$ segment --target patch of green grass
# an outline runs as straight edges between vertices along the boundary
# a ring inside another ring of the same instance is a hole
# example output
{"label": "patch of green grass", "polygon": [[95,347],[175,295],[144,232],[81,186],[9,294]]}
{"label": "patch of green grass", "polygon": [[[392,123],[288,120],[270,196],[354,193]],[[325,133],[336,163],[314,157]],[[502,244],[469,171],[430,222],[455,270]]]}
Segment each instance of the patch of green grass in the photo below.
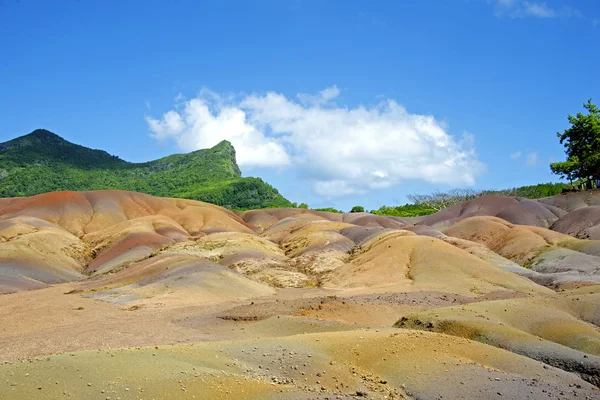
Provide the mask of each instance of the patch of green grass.
{"label": "patch of green grass", "polygon": [[342,211],[331,207],[326,207],[324,208],[319,208],[313,209],[314,211],[327,212],[338,213],[342,213]]}

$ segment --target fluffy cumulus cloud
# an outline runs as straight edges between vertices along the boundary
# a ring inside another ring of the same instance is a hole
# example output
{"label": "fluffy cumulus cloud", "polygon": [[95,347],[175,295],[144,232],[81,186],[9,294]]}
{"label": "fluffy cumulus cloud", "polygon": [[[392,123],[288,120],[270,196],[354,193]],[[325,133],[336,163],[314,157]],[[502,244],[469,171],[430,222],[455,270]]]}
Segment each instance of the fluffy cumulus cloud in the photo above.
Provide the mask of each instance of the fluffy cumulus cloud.
{"label": "fluffy cumulus cloud", "polygon": [[515,0],[489,0],[487,1],[493,3],[495,15],[499,17],[520,18],[532,17],[539,18],[545,18],[547,19],[561,17],[582,17],[581,12],[579,10],[566,6],[559,6],[551,7],[547,2],[541,1]]}
{"label": "fluffy cumulus cloud", "polygon": [[151,132],[158,140],[174,140],[182,150],[187,151],[210,147],[225,139],[230,141],[236,147],[239,165],[243,168],[262,167],[293,168],[301,178],[312,181],[314,191],[321,196],[330,197],[358,194],[394,186],[403,180],[415,179],[437,184],[460,186],[472,185],[483,167],[477,160],[471,136],[466,134],[458,139],[450,135],[439,121],[429,115],[412,114],[393,100],[385,100],[371,107],[360,106],[353,108],[338,106],[335,101],[341,91],[334,85],[314,95],[300,94],[294,99],[273,92],[236,97],[223,97],[207,91],[166,113],[160,119],[146,118]]}

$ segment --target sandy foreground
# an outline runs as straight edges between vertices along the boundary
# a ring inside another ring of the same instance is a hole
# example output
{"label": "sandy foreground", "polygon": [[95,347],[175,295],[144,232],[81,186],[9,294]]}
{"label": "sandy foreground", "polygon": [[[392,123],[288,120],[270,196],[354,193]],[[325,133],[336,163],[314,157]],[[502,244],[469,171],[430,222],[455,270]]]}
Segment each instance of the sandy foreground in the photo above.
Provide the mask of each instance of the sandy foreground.
{"label": "sandy foreground", "polygon": [[40,290],[0,296],[2,362],[0,376],[2,399],[44,398],[110,399],[311,398],[495,398],[597,398],[600,394],[597,388],[577,375],[502,349],[452,335],[391,327],[398,319],[422,311],[460,304],[470,299],[436,292],[340,296],[320,289],[288,289],[268,298],[200,306],[171,307],[159,304],[133,308],[69,293],[80,284],[71,283]]}

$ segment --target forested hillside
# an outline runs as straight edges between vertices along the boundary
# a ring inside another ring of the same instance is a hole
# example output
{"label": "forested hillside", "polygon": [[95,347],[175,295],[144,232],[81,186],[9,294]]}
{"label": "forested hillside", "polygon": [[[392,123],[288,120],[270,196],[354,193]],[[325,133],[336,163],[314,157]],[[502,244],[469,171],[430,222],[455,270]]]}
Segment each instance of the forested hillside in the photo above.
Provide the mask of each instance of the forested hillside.
{"label": "forested hillside", "polygon": [[117,189],[135,191],[157,196],[189,198],[209,202],[233,209],[245,209],[292,206],[275,188],[258,178],[242,177],[235,158],[235,150],[229,142],[223,141],[212,148],[195,151],[187,154],[176,154],[145,163],[131,163],[100,150],[95,150],[68,142],[50,131],[39,129],[27,135],[0,144],[0,197],[29,196],[49,191],[66,190],[82,191],[86,190]]}

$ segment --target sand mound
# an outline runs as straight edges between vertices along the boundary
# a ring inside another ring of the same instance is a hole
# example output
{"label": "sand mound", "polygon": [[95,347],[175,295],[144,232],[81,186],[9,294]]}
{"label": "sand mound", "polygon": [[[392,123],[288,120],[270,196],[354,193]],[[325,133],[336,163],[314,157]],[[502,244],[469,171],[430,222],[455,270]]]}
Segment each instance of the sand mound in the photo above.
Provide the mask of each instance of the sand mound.
{"label": "sand mound", "polygon": [[225,231],[253,233],[246,223],[234,213],[210,204],[188,200],[159,198],[137,193],[121,191],[94,191],[90,192],[58,192],[23,198],[0,199],[0,292],[5,293],[38,288],[50,284],[81,279],[90,274],[102,274],[125,267],[130,263],[147,258],[164,248],[192,237]]}
{"label": "sand mound", "polygon": [[494,345],[580,374],[582,378],[596,385],[600,384],[600,334],[596,328],[576,318],[571,308],[575,302],[557,298],[543,300],[527,298],[474,303],[419,313],[403,318],[395,325],[402,328],[423,329],[455,335]]}
{"label": "sand mound", "polygon": [[20,216],[35,217],[61,227],[78,237],[113,226],[125,221],[152,215],[161,215],[168,217],[181,226],[191,235],[203,232],[228,231],[238,231],[249,232],[250,228],[235,214],[222,208],[211,204],[181,199],[165,199],[139,193],[123,191],[92,191],[88,192],[52,192],[26,198],[2,199],[0,221]]}
{"label": "sand mound", "polygon": [[550,229],[583,239],[591,239],[600,240],[600,206],[590,206],[586,207],[580,208],[567,214],[555,222]]}
{"label": "sand mound", "polygon": [[276,208],[274,209],[253,210],[241,212],[240,215],[244,221],[253,227],[259,233],[263,232],[279,222],[283,220],[300,218],[329,220],[332,221],[341,222],[344,214],[339,214],[327,212],[321,212],[305,209],[283,208]]}
{"label": "sand mound", "polygon": [[292,265],[282,249],[272,242],[258,236],[245,233],[231,232],[224,232],[209,235],[190,241],[171,246],[163,251],[164,254],[188,254],[207,258],[222,265],[230,268],[258,282],[266,283],[275,287],[303,287],[309,283],[310,278]]}
{"label": "sand mound", "polygon": [[255,227],[259,233],[268,229],[279,221],[291,218],[313,218],[327,220],[334,222],[342,222],[354,225],[363,226],[374,226],[386,228],[399,229],[407,225],[412,225],[416,219],[412,218],[390,217],[380,216],[368,213],[342,213],[322,212],[304,209],[266,209],[264,210],[257,210],[245,211],[240,214],[244,221]]}
{"label": "sand mound", "polygon": [[347,288],[374,287],[387,287],[403,291],[430,290],[469,296],[474,296],[501,290],[509,290],[525,293],[549,293],[549,291],[525,279],[494,266],[462,250],[435,238],[417,236],[407,231],[399,231],[385,234],[372,239],[372,244],[365,246],[367,250],[358,255],[346,265],[332,272],[326,279],[325,287]]}
{"label": "sand mound", "polygon": [[496,216],[512,223],[527,225],[548,227],[561,216],[566,213],[556,208],[536,201],[520,198],[501,196],[485,196],[460,203],[447,209],[431,215],[419,219],[419,223],[423,225],[446,227],[464,219],[475,216]]}
{"label": "sand mound", "polygon": [[112,302],[128,304],[138,304],[151,299],[152,302],[163,301],[168,301],[173,304],[201,304],[243,299],[274,294],[273,289],[250,280],[242,275],[222,266],[203,258],[192,256],[163,254],[132,265],[126,269],[104,277],[87,282],[84,287],[90,296]]}
{"label": "sand mound", "polygon": [[528,276],[541,284],[560,288],[565,285],[581,282],[594,283],[600,282],[600,259],[599,255],[600,242],[581,240],[543,228],[510,224],[502,219],[491,217],[472,217],[456,224],[444,231],[446,235],[479,243],[484,245],[497,254],[541,274],[533,274]]}
{"label": "sand mound", "polygon": [[567,212],[570,212],[582,208],[590,206],[600,206],[600,191],[581,191],[579,192],[569,192],[546,198],[537,200],[539,202],[543,204],[559,208]]}
{"label": "sand mound", "polygon": [[[354,242],[339,233],[340,230],[353,226],[347,223],[324,221],[314,221],[310,223],[302,226],[295,229],[282,239],[280,243],[282,247],[288,256],[293,257],[313,251],[328,250],[337,250],[346,253],[354,246]],[[269,237],[269,230],[263,236]]]}
{"label": "sand mound", "polygon": [[406,224],[398,220],[388,217],[380,216],[367,213],[348,213],[343,215],[343,222],[355,225],[362,226],[370,226],[386,228],[393,229],[402,229]]}
{"label": "sand mound", "polygon": [[230,259],[239,254],[239,253],[250,252],[260,253],[263,257],[284,260],[285,255],[282,249],[272,242],[253,234],[237,232],[221,232],[197,238],[171,246],[163,251],[172,254],[188,254],[208,258],[218,263],[225,258]]}
{"label": "sand mound", "polygon": [[359,246],[382,233],[383,232],[389,230],[382,227],[376,226],[372,227],[354,226],[353,227],[345,228],[339,231],[339,233],[351,240],[354,244]]}
{"label": "sand mound", "polygon": [[403,219],[402,222],[408,225],[420,224],[440,228],[446,228],[464,219],[476,216],[486,216],[497,217],[514,224],[534,226],[547,228],[583,239],[600,239],[600,191],[566,193],[542,199],[534,200],[513,197],[499,196],[485,196],[460,203],[454,206],[431,215],[412,219]]}
{"label": "sand mound", "polygon": [[24,290],[37,289],[50,284],[82,279],[82,266],[88,259],[86,246],[76,237],[63,229],[45,221],[34,218],[17,217],[9,220],[0,221],[0,294]]}

